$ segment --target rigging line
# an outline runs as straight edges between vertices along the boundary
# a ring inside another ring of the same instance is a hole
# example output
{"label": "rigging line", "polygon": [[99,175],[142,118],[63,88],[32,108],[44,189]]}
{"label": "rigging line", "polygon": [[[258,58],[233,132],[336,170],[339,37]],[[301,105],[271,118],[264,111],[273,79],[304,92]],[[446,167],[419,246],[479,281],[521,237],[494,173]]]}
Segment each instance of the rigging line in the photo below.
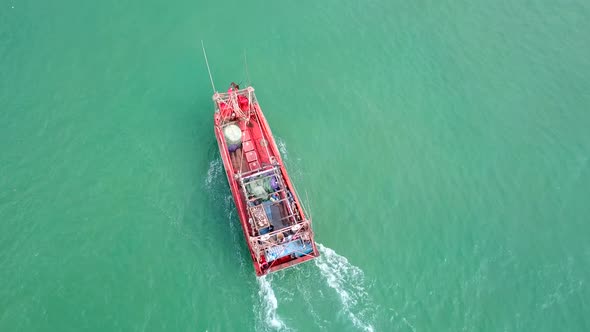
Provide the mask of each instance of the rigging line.
{"label": "rigging line", "polygon": [[250,88],[250,84],[249,82],[248,93],[248,114],[251,115],[252,105],[252,93]]}
{"label": "rigging line", "polygon": [[[264,136],[264,132],[263,134],[263,138],[265,141],[265,145],[264,143],[265,150],[269,160],[270,161],[272,160],[269,152],[268,147],[269,141]],[[258,124],[262,124],[261,123],[260,119],[258,115],[258,111],[254,111],[256,112],[254,113]]]}
{"label": "rigging line", "polygon": [[248,86],[251,86],[251,82],[248,67],[247,58],[246,54],[246,50],[244,48],[244,60],[246,72],[246,74],[248,82]]}
{"label": "rigging line", "polygon": [[[242,167],[244,156],[244,147],[242,143],[241,152],[239,168],[239,176],[241,176],[242,172]],[[242,141],[244,136],[244,135],[242,132]],[[248,197],[247,195],[246,198]]]}
{"label": "rigging line", "polygon": [[309,217],[310,221],[311,220],[313,219],[312,215],[312,211],[311,202],[309,199],[308,193],[307,190],[305,192],[307,204],[307,210],[303,205],[302,208]]}
{"label": "rigging line", "polygon": [[205,58],[207,68],[210,79],[211,84],[213,89],[214,94],[216,91],[213,80],[210,68],[208,61],[207,56],[205,49],[203,40],[201,40],[202,48],[203,53]]}

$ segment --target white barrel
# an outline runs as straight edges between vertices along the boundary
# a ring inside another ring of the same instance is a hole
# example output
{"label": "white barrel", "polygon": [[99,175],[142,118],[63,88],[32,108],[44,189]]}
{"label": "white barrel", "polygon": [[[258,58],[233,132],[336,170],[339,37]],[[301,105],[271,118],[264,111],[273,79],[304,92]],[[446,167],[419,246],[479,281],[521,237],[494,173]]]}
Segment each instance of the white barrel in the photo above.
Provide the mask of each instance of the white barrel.
{"label": "white barrel", "polygon": [[224,127],[223,131],[224,135],[228,148],[230,151],[234,151],[238,148],[239,148],[242,142],[242,132],[238,125],[232,124],[225,127]]}

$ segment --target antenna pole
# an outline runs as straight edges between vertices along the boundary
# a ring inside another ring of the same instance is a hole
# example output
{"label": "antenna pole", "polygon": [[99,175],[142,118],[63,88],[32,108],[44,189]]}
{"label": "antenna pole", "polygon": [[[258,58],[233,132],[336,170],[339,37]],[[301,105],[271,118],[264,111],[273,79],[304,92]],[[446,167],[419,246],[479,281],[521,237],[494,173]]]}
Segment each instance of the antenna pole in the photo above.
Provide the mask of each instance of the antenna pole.
{"label": "antenna pole", "polygon": [[250,79],[248,67],[246,54],[246,50],[244,50],[244,58],[246,73],[248,81],[248,86],[252,85],[251,84],[251,80]]}
{"label": "antenna pole", "polygon": [[203,40],[201,40],[202,48],[206,63],[208,71],[208,72],[210,79],[214,94],[216,91],[215,87],[213,81],[213,80],[210,69],[208,61],[207,56],[204,45]]}

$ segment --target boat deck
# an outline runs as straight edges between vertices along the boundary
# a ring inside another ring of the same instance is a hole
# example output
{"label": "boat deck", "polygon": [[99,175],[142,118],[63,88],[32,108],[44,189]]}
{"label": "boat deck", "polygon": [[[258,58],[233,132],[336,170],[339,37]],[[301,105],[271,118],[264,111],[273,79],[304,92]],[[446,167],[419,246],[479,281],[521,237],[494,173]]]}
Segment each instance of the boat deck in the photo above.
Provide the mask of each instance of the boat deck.
{"label": "boat deck", "polygon": [[[247,124],[244,120],[232,123],[239,126],[242,131],[242,145],[230,154],[234,174],[242,174],[259,170],[263,167],[269,165],[277,159],[268,148],[268,142],[264,137],[259,121],[249,121]],[[289,215],[285,200],[279,202],[265,201],[261,203],[264,208],[268,220],[272,226],[272,229],[276,230],[291,226],[288,216]]]}
{"label": "boat deck", "polygon": [[259,122],[255,121],[251,121],[247,123],[243,121],[233,123],[239,126],[242,131],[242,146],[230,154],[234,173],[243,173],[259,169],[266,164],[270,164],[272,159],[274,159],[268,147],[268,141],[265,139]]}

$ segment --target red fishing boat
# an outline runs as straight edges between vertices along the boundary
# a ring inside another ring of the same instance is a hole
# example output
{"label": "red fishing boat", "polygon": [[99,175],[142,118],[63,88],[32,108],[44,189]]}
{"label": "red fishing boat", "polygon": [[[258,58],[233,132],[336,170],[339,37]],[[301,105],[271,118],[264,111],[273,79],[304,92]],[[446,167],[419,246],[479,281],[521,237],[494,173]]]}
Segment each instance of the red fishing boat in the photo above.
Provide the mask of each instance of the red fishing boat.
{"label": "red fishing boat", "polygon": [[230,187],[246,241],[253,263],[256,275],[260,276],[299,264],[319,256],[314,239],[310,216],[306,214],[288,174],[268,124],[263,114],[252,87],[241,89],[236,84],[232,83],[227,93],[214,93],[213,100],[215,105],[214,122],[214,130]]}

